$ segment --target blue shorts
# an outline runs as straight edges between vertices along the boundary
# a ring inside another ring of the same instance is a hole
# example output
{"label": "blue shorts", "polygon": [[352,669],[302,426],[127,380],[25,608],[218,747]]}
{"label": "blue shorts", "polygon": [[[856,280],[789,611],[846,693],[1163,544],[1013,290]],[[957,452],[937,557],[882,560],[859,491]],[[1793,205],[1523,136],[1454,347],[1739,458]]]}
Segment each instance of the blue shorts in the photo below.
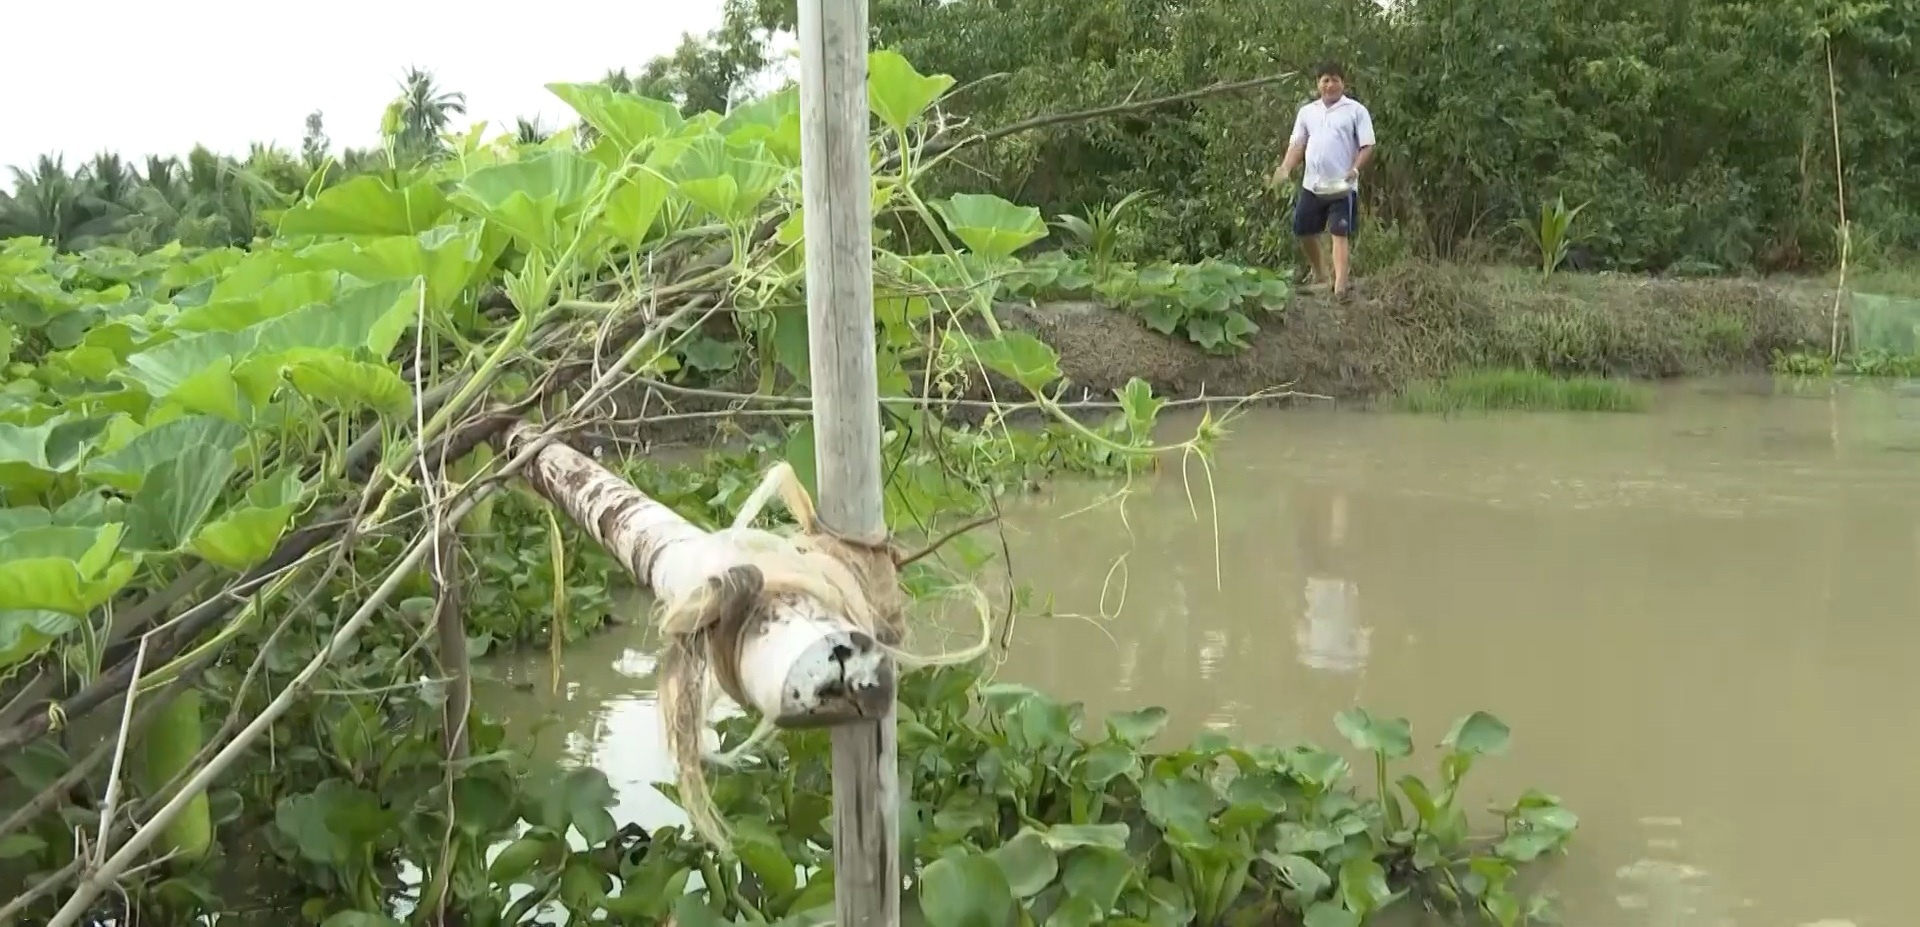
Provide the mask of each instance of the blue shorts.
{"label": "blue shorts", "polygon": [[1297,196],[1293,217],[1293,231],[1296,236],[1305,237],[1326,233],[1343,238],[1353,236],[1359,214],[1357,190],[1324,198],[1302,187]]}

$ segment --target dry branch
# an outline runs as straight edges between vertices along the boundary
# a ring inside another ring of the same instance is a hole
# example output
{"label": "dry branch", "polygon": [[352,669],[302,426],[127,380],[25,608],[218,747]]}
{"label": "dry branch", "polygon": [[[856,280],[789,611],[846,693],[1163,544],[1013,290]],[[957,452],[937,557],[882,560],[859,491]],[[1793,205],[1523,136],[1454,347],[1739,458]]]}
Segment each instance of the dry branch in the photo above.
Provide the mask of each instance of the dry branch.
{"label": "dry branch", "polygon": [[928,157],[962,146],[983,143],[1018,134],[1056,126],[1136,113],[1215,96],[1239,92],[1275,84],[1296,78],[1294,71],[1251,79],[1216,83],[1205,87],[1151,99],[1115,104],[1077,111],[1041,115],[959,138],[934,138],[921,148],[920,156]]}

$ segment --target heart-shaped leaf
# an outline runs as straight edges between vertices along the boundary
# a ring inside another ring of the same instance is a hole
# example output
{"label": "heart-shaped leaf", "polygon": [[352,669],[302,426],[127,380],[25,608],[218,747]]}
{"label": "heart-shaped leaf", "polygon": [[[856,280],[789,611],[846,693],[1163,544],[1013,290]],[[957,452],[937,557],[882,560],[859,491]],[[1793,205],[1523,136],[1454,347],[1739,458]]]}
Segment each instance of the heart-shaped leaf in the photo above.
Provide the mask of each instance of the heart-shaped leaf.
{"label": "heart-shaped leaf", "polygon": [[897,131],[903,131],[955,83],[954,78],[947,75],[922,75],[898,52],[883,49],[871,52],[868,61],[868,89],[869,105],[885,124]]}
{"label": "heart-shaped leaf", "polygon": [[1046,236],[1047,230],[1040,211],[1033,207],[1019,206],[991,194],[957,194],[933,205],[950,230],[963,241],[972,252],[991,259],[1009,257],[1020,249]]}
{"label": "heart-shaped leaf", "polygon": [[1409,722],[1403,718],[1375,718],[1363,708],[1354,708],[1340,712],[1335,719],[1336,727],[1356,748],[1370,752],[1384,753],[1390,759],[1408,756],[1412,751],[1412,741]]}
{"label": "heart-shaped leaf", "polygon": [[960,853],[943,857],[926,866],[918,884],[920,908],[930,927],[1011,927],[1017,921],[1018,909],[1012,889],[1000,865],[985,855]]}
{"label": "heart-shaped leaf", "polygon": [[1442,746],[1464,753],[1475,755],[1497,755],[1505,751],[1510,739],[1510,727],[1493,715],[1483,711],[1475,711],[1460,719],[1441,742]]}
{"label": "heart-shaped leaf", "polygon": [[1058,863],[1054,846],[1040,833],[1027,827],[989,854],[1002,870],[1015,896],[1021,898],[1030,898],[1051,884],[1058,872]]}
{"label": "heart-shaped leaf", "polygon": [[1061,376],[1058,351],[1027,332],[1006,330],[993,339],[976,339],[955,327],[946,331],[947,350],[956,351],[965,362],[977,362],[1036,393]]}

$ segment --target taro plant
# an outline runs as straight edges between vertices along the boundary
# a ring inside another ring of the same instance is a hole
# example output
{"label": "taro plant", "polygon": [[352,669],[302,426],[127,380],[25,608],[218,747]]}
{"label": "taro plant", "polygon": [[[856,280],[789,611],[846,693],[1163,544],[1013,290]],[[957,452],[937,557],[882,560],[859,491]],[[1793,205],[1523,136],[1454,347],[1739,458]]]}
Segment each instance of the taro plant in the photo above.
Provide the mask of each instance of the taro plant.
{"label": "taro plant", "polygon": [[1541,203],[1538,219],[1532,222],[1519,218],[1513,219],[1513,224],[1526,233],[1539,252],[1543,277],[1549,277],[1565,260],[1572,242],[1571,227],[1576,217],[1585,208],[1585,203],[1569,208],[1562,197],[1557,197],[1552,203]]}

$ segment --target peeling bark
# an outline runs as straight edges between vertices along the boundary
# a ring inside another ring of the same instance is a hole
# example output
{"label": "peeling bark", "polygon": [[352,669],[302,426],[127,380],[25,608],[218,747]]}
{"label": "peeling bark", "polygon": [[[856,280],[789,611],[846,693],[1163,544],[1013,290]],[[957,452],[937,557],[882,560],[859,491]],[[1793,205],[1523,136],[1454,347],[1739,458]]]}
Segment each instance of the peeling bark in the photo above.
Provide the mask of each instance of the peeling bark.
{"label": "peeling bark", "polygon": [[[762,621],[746,630],[738,644],[739,682],[749,708],[787,728],[827,726],[882,716],[893,702],[893,673],[889,660],[872,636],[841,616],[830,614],[810,598],[779,596]],[[662,601],[679,601],[749,559],[724,535],[705,532],[572,447],[554,441],[531,460],[522,475],[539,495],[561,508]],[[516,452],[539,433],[525,425],[515,427],[508,436],[509,452]]]}

